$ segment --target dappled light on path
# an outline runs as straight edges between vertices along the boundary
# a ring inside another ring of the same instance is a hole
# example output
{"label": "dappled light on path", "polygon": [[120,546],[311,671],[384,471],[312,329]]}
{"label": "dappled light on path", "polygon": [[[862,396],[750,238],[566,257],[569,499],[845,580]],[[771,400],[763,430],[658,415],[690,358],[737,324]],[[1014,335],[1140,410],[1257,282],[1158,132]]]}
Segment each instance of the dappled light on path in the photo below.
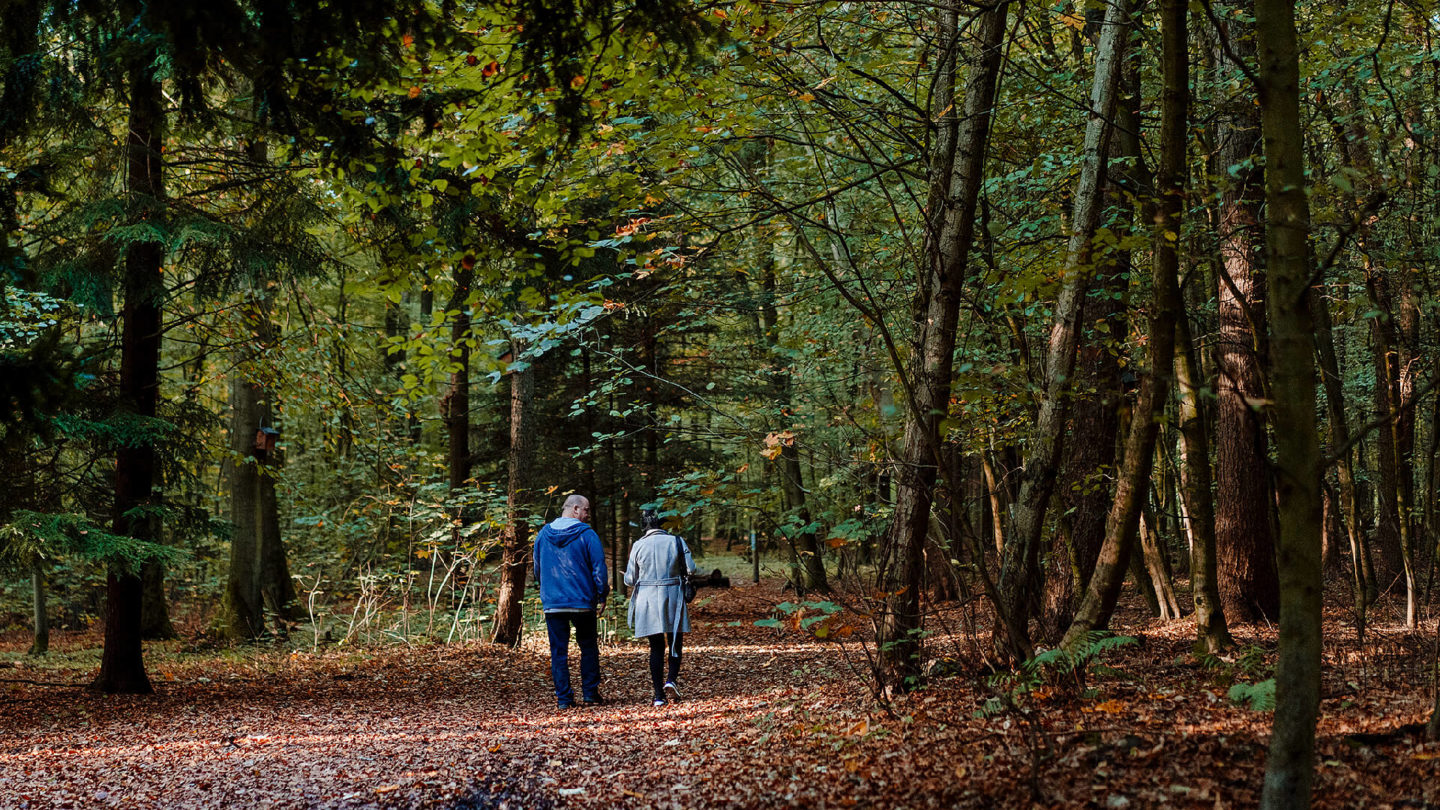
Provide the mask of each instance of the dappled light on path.
{"label": "dappled light on path", "polygon": [[[768,613],[758,591],[723,596],[699,612],[683,675],[684,699],[666,708],[651,708],[643,647],[631,642],[603,647],[605,707],[561,711],[554,708],[544,656],[483,645],[417,647],[169,662],[155,697],[127,698],[11,684],[0,726],[0,805],[6,808],[95,807],[461,807],[964,807],[1025,806],[1034,789],[1047,806],[1247,806],[1258,796],[1269,716],[1228,700],[1226,681],[1249,677],[1232,663],[1209,669],[1186,661],[1187,624],[1123,617],[1144,640],[1105,659],[1112,671],[1093,671],[1085,695],[1066,694],[1063,682],[1041,684],[1011,709],[986,710],[1000,689],[980,676],[947,677],[893,703],[888,716],[843,661],[861,653],[792,633],[731,623],[741,607],[761,619]],[[1334,674],[1321,723],[1320,807],[1358,806],[1408,796],[1433,801],[1437,749],[1408,738],[1359,747],[1344,735],[1424,719],[1424,692],[1405,689],[1415,671],[1397,666],[1370,669],[1359,692],[1355,672]],[[1264,635],[1242,636],[1258,661],[1268,654]],[[938,639],[941,649],[969,647],[965,639]]]}

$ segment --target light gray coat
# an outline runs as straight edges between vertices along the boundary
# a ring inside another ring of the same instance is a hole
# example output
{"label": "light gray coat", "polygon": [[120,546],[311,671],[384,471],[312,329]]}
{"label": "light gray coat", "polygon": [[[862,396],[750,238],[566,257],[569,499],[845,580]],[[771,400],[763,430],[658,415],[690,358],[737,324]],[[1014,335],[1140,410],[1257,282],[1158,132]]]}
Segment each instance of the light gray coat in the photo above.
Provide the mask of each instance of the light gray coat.
{"label": "light gray coat", "polygon": [[[624,583],[632,588],[628,613],[629,624],[637,638],[662,633],[691,632],[691,627],[682,589],[680,563],[677,553],[675,536],[656,529],[649,531],[633,543],[624,577]],[[685,570],[693,574],[696,566],[688,546],[681,540]]]}

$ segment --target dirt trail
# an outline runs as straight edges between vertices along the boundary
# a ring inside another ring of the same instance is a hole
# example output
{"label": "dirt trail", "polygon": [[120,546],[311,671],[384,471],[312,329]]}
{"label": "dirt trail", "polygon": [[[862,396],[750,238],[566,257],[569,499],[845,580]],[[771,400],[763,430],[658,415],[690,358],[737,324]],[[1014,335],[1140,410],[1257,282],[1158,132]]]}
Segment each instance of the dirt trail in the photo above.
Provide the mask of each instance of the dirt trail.
{"label": "dirt trail", "polygon": [[[605,708],[555,710],[544,655],[478,645],[205,659],[152,667],[159,694],[138,699],[14,683],[35,673],[0,669],[0,807],[342,807],[956,807],[1033,806],[1186,807],[1248,806],[1257,800],[1269,715],[1231,704],[1211,670],[1182,660],[1189,628],[1183,621],[1143,625],[1144,643],[1112,656],[1118,672],[1093,678],[1097,693],[1080,699],[1046,687],[1025,698],[1026,710],[975,716],[992,691],[979,676],[947,678],[895,704],[893,719],[876,706],[845,664],[846,648],[750,624],[784,596],[771,584],[722,592],[696,610],[697,631],[687,642],[684,701],[663,709],[651,708],[643,644],[608,646],[603,653]],[[1317,807],[1380,806],[1407,800],[1436,803],[1439,749],[1405,737],[1379,746],[1357,746],[1343,734],[1424,720],[1425,692],[1412,681],[1414,666],[1396,663],[1388,680],[1371,666],[1362,688],[1342,654],[1327,677]],[[48,672],[43,679],[84,680],[88,672]]]}

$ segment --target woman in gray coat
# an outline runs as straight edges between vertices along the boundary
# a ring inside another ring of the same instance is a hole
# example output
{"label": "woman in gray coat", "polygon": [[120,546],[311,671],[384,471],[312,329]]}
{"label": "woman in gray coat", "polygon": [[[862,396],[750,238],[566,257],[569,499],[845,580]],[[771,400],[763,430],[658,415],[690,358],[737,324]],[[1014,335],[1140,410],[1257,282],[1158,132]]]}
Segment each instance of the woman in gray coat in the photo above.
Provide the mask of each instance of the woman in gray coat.
{"label": "woman in gray coat", "polygon": [[[682,573],[694,573],[695,567],[690,550],[683,540],[663,530],[660,516],[653,510],[644,510],[640,519],[644,533],[632,546],[624,580],[631,589],[628,619],[635,636],[649,639],[649,666],[654,694],[654,706],[662,706],[679,697],[678,682],[682,648],[682,634],[691,630],[687,608],[683,595]],[[665,664],[667,646],[669,650],[668,673]]]}

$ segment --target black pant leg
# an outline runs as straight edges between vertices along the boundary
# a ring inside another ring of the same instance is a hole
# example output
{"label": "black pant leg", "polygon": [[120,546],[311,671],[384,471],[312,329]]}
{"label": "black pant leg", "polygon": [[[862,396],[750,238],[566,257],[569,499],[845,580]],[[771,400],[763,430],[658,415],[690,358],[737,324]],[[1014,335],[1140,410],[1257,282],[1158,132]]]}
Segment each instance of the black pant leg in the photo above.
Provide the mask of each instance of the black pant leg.
{"label": "black pant leg", "polygon": [[663,687],[665,670],[665,660],[667,653],[667,647],[664,633],[648,635],[649,649],[649,667],[654,696],[659,699],[664,697]]}

